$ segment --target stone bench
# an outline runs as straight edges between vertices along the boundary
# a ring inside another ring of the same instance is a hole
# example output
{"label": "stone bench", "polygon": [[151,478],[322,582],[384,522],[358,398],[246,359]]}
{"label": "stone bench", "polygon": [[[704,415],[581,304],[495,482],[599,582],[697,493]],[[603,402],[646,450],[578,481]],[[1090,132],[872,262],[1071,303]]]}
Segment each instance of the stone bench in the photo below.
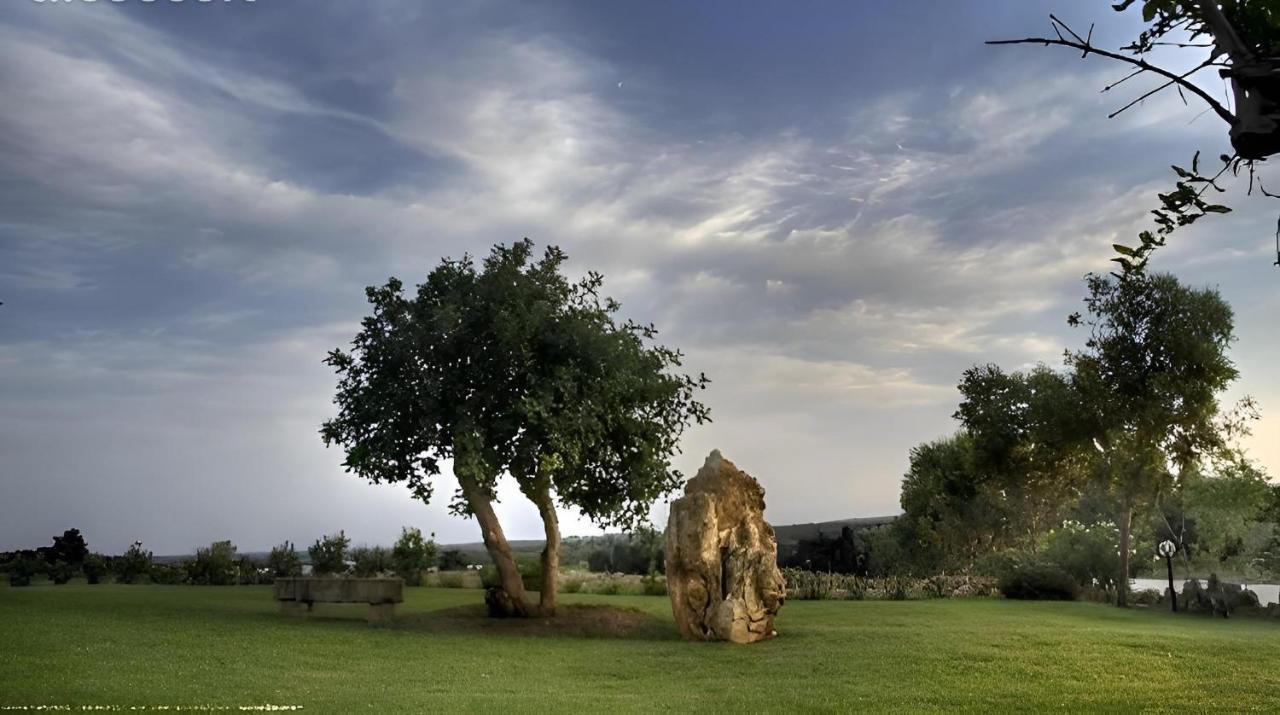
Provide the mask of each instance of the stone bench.
{"label": "stone bench", "polygon": [[274,583],[274,597],[279,602],[282,613],[294,615],[309,615],[317,603],[368,603],[369,607],[367,619],[370,623],[389,620],[394,616],[395,604],[403,602],[403,579],[396,578],[298,577],[294,578],[277,578]]}

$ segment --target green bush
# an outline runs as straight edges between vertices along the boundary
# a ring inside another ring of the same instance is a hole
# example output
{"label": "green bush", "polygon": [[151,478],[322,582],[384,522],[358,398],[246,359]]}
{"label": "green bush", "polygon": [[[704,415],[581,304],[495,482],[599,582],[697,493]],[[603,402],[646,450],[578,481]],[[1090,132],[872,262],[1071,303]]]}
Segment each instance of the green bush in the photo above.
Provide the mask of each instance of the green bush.
{"label": "green bush", "polygon": [[823,572],[817,572],[793,568],[783,569],[787,596],[799,600],[823,600],[833,598],[835,594],[837,575]]}
{"label": "green bush", "polygon": [[575,578],[573,579],[564,579],[560,582],[558,590],[563,593],[578,593],[582,591],[583,585],[583,581]]}
{"label": "green bush", "polygon": [[148,575],[151,583],[166,585],[179,585],[187,582],[185,571],[183,568],[169,564],[153,564],[150,569]]}
{"label": "green bush", "polygon": [[436,577],[441,588],[468,588],[468,577],[471,573],[464,571],[450,571],[448,572],[438,572]]}
{"label": "green bush", "polygon": [[59,560],[48,566],[47,571],[50,579],[54,584],[61,585],[68,583],[79,571],[77,567],[64,561]]}
{"label": "green bush", "polygon": [[525,589],[531,591],[540,591],[542,587],[542,568],[540,559],[523,559],[516,563]]}
{"label": "green bush", "polygon": [[194,585],[209,585],[216,586],[235,585],[238,575],[236,547],[228,540],[214,542],[208,547],[197,548],[195,558],[182,561],[182,567],[188,582]]}
{"label": "green bush", "polygon": [[1118,528],[1110,522],[1087,525],[1074,521],[1066,521],[1058,528],[1051,531],[1046,538],[1044,556],[1072,577],[1079,586],[1098,585],[1105,589],[1113,589],[1117,586],[1120,572],[1120,559],[1115,546],[1119,542]]}
{"label": "green bush", "polygon": [[106,575],[108,571],[106,562],[104,558],[101,554],[94,553],[88,555],[84,560],[83,570],[88,584],[99,584]]}
{"label": "green bush", "polygon": [[368,578],[391,572],[393,568],[391,551],[381,546],[370,547],[362,546],[351,550],[350,555],[353,562],[352,572],[356,577]]}
{"label": "green bush", "polygon": [[478,572],[480,577],[481,584],[483,588],[499,588],[501,585],[501,580],[495,565],[491,564],[484,564]]}
{"label": "green bush", "polygon": [[1014,560],[999,579],[998,586],[1000,591],[1006,598],[1030,600],[1071,600],[1076,597],[1078,588],[1075,579],[1058,565],[1043,557],[1035,555],[1027,555]]}
{"label": "green bush", "polygon": [[347,570],[346,555],[350,540],[342,530],[335,535],[326,535],[316,541],[308,550],[311,561],[313,575],[338,575],[345,574]]}
{"label": "green bush", "polygon": [[8,572],[9,584],[14,587],[21,587],[30,585],[34,576],[38,573],[40,564],[37,560],[20,554],[12,560],[6,567]]}
{"label": "green bush", "polygon": [[237,576],[236,583],[240,585],[271,585],[274,581],[274,574],[266,563],[254,560],[247,556],[241,556],[236,565]]}
{"label": "green bush", "polygon": [[143,578],[151,576],[153,557],[152,553],[141,548],[143,543],[139,541],[130,546],[124,555],[113,559],[112,565],[117,583],[131,584],[140,582]]}
{"label": "green bush", "polygon": [[598,586],[593,589],[593,593],[601,595],[618,595],[621,589],[621,585],[617,579],[611,577],[603,579],[598,582]]}
{"label": "green bush", "polygon": [[403,527],[401,536],[392,549],[392,559],[395,573],[403,579],[407,585],[414,586],[421,585],[422,573],[433,565],[436,557],[436,546],[433,533],[430,539],[424,539],[421,531],[417,528]]}
{"label": "green bush", "polygon": [[274,577],[291,577],[301,575],[302,571],[301,561],[292,543],[286,540],[283,544],[273,547],[268,558],[267,566]]}
{"label": "green bush", "polygon": [[644,595],[655,596],[668,595],[667,586],[665,576],[660,575],[655,572],[651,572],[642,582],[642,586]]}
{"label": "green bush", "polygon": [[1132,592],[1129,600],[1131,604],[1151,606],[1158,605],[1164,601],[1164,594],[1160,591],[1156,589],[1143,589]]}

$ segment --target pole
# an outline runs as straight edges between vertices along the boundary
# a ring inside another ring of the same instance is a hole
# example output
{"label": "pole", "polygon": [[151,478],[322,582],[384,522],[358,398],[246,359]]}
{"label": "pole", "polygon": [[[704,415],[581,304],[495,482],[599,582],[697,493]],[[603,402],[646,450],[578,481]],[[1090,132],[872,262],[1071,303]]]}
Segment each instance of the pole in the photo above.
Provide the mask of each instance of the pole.
{"label": "pole", "polygon": [[1168,572],[1169,592],[1170,592],[1171,600],[1172,612],[1176,613],[1178,611],[1177,602],[1177,594],[1174,585],[1172,563],[1172,556],[1166,556],[1166,560]]}

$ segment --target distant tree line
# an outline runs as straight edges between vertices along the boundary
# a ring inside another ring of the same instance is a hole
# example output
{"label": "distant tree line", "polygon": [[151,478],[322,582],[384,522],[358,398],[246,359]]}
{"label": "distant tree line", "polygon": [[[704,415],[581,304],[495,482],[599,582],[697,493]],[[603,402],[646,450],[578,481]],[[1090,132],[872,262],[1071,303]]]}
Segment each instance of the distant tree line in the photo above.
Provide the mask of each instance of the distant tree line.
{"label": "distant tree line", "polygon": [[[42,575],[57,586],[82,576],[88,584],[99,584],[109,578],[121,584],[151,583],[219,586],[269,584],[277,577],[298,576],[304,572],[303,559],[292,543],[287,541],[273,548],[265,560],[240,554],[230,540],[218,541],[196,549],[194,556],[175,563],[161,563],[137,541],[123,555],[109,556],[91,552],[80,530],[70,529],[55,538],[51,546],[0,553],[0,571],[6,572],[11,586],[27,586]],[[418,528],[405,527],[393,547],[369,546],[350,547],[350,541],[343,532],[319,538],[306,552],[314,575],[399,576],[409,585],[421,585],[423,573],[435,567],[437,552],[434,535],[425,538]]]}

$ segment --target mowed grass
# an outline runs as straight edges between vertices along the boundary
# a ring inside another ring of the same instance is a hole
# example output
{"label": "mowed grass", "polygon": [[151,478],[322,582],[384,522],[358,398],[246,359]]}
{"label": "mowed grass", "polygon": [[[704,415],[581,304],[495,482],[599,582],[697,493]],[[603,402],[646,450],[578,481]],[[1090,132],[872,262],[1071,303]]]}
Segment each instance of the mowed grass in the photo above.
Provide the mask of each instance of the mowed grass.
{"label": "mowed grass", "polygon": [[912,710],[1280,710],[1280,623],[1191,617],[1081,603],[1034,603],[984,599],[901,602],[789,602],[778,621],[779,639],[749,646],[680,641],[664,597],[564,595],[566,615],[553,621],[492,621],[482,617],[481,591],[411,588],[394,624],[367,626],[362,606],[326,605],[308,620],[280,616],[267,587],[66,586],[0,588],[0,705],[302,705],[307,712],[494,711],[518,712]]}

